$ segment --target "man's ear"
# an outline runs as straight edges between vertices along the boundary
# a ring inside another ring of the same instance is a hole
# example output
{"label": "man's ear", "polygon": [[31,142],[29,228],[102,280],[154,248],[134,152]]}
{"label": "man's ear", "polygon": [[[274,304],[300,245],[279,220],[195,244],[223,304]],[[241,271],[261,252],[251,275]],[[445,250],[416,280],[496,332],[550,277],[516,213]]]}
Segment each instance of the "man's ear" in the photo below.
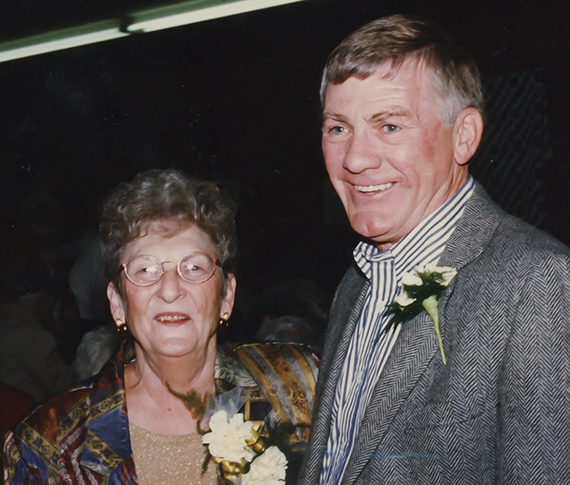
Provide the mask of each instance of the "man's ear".
{"label": "man's ear", "polygon": [[225,294],[222,298],[221,312],[222,314],[227,313],[229,317],[231,315],[234,304],[235,299],[236,285],[236,279],[233,273],[229,273],[226,278],[225,284],[226,288]]}
{"label": "man's ear", "polygon": [[475,153],[479,145],[483,130],[483,119],[481,114],[476,108],[465,108],[456,120],[453,127],[454,157],[454,162],[463,167],[470,160]]}
{"label": "man's ear", "polygon": [[110,308],[114,321],[121,320],[122,322],[126,322],[126,313],[123,300],[120,294],[111,281],[107,288],[107,294],[110,304]]}

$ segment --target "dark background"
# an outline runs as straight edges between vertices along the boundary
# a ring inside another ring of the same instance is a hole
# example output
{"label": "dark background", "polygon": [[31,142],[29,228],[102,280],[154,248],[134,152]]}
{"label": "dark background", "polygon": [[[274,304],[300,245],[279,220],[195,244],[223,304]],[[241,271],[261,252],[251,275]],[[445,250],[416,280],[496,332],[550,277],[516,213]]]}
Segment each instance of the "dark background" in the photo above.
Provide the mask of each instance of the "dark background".
{"label": "dark background", "polygon": [[[524,72],[536,72],[546,95],[546,112],[540,136],[550,148],[548,159],[531,174],[538,179],[539,191],[516,197],[535,197],[542,216],[535,220],[523,211],[519,214],[569,244],[569,202],[570,116],[570,7],[563,2],[512,0],[389,1],[374,0],[309,0],[299,3],[4,63],[0,65],[0,222],[5,226],[15,222],[21,201],[34,190],[48,191],[62,202],[66,212],[61,241],[73,241],[95,223],[95,205],[108,190],[143,169],[173,167],[217,181],[239,201],[238,225],[242,252],[238,276],[242,313],[246,315],[253,298],[268,286],[290,277],[309,277],[331,295],[349,262],[355,239],[327,182],[321,155],[318,90],[320,74],[329,52],[350,32],[369,21],[391,13],[417,13],[438,21],[475,55],[486,81]],[[154,3],[150,1],[71,0],[3,1],[0,10],[0,41],[111,16]],[[501,193],[500,184],[487,174],[486,187]],[[508,180],[513,160],[501,171]],[[501,159],[492,161],[501,170]]]}

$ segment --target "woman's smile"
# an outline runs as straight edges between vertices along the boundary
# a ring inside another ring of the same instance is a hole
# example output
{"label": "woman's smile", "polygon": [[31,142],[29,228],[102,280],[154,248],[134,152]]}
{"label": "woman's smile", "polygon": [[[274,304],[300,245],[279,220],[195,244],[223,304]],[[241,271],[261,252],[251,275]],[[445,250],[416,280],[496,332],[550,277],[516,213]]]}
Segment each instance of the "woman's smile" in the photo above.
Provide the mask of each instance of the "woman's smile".
{"label": "woman's smile", "polygon": [[186,323],[190,320],[190,316],[185,313],[169,312],[163,312],[156,315],[153,319],[163,324],[170,325],[178,325]]}

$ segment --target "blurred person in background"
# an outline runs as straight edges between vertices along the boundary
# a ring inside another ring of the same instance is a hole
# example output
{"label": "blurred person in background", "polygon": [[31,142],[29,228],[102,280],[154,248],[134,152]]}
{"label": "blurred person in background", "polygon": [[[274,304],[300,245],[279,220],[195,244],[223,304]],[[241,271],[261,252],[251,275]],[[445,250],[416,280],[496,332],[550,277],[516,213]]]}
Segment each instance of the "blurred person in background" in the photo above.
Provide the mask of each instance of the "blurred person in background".
{"label": "blurred person in background", "polygon": [[119,343],[119,335],[114,325],[108,325],[106,326],[99,326],[87,332],[82,338],[78,346],[73,364],[73,369],[76,379],[80,382],[99,373],[103,366],[115,352]]}
{"label": "blurred person in background", "polygon": [[316,329],[309,320],[294,316],[288,316],[286,315],[265,321],[257,330],[255,336],[256,340],[278,342],[293,342],[306,344],[315,350],[320,354],[322,347],[323,332]]}
{"label": "blurred person in background", "polygon": [[41,259],[13,269],[11,274],[7,279],[7,299],[10,303],[0,304],[0,380],[30,394],[39,402],[54,394],[65,390],[73,381],[71,369],[62,359],[54,336],[46,329],[49,325],[56,300],[53,281],[49,269]]}
{"label": "blurred person in background", "polygon": [[261,340],[272,340],[305,343],[320,352],[324,334],[326,329],[331,298],[314,281],[304,278],[291,278],[276,283],[265,289],[260,296],[256,305],[255,315],[258,322],[255,338]]}
{"label": "blurred person in background", "polygon": [[54,300],[51,318],[44,320],[45,328],[53,334],[57,341],[60,354],[68,366],[72,362],[76,347],[83,333],[75,298],[69,287],[68,274],[70,267],[78,252],[78,246],[70,235],[64,207],[58,199],[50,193],[48,187],[23,196],[16,214],[10,224],[2,229],[0,235],[0,266],[5,269],[0,281],[0,300],[11,303],[12,283],[8,278],[17,268],[31,264],[41,264],[48,268],[52,281],[52,293]]}

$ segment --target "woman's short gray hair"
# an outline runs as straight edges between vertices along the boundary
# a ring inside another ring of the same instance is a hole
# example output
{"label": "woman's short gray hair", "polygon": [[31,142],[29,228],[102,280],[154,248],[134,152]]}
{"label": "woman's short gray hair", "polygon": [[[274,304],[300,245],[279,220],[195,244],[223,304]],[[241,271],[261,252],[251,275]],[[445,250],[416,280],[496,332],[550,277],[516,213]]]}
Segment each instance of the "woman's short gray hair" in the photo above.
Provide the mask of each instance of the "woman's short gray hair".
{"label": "woman's short gray hair", "polygon": [[208,234],[217,250],[220,261],[225,273],[234,273],[237,254],[237,234],[234,220],[237,207],[230,197],[211,182],[199,179],[190,179],[174,169],[141,171],[131,182],[121,183],[102,204],[100,216],[100,231],[102,242],[102,253],[106,273],[111,282],[120,290],[119,282],[121,258],[128,243],[145,234],[150,225],[163,224],[165,232],[172,232],[191,224],[195,225]]}

